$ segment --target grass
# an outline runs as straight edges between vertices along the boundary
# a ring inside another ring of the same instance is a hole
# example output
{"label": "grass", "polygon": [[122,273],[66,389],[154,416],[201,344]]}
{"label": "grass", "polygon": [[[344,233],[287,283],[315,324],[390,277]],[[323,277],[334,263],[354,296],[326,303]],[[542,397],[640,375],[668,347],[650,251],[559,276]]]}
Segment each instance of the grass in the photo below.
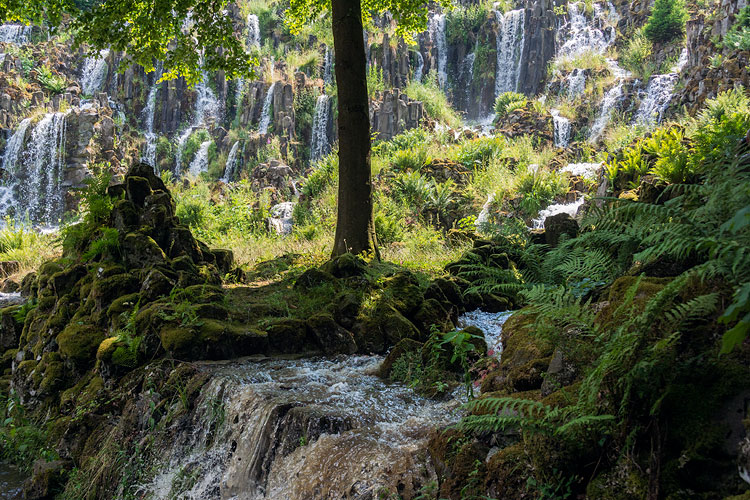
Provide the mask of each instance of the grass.
{"label": "grass", "polygon": [[458,115],[451,107],[444,92],[440,88],[434,78],[427,78],[424,83],[413,81],[408,84],[405,90],[408,97],[415,100],[423,102],[426,114],[430,117],[436,120],[452,127],[456,127],[460,126],[461,121]]}
{"label": "grass", "polygon": [[17,222],[9,218],[5,218],[5,225],[0,231],[0,261],[18,261],[20,268],[17,272],[8,277],[19,283],[29,272],[36,271],[43,262],[59,256],[61,252],[57,240],[57,235],[52,233],[48,234],[43,234],[31,228],[30,224]]}

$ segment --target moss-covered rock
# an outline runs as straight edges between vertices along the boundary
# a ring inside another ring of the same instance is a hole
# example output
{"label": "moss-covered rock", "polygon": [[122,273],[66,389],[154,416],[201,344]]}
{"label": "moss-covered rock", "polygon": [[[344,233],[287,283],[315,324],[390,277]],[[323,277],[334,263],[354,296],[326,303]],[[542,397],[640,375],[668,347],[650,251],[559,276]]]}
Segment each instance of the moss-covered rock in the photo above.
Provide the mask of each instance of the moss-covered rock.
{"label": "moss-covered rock", "polygon": [[91,366],[95,359],[95,355],[99,346],[106,336],[104,331],[99,327],[89,324],[70,323],[57,337],[57,343],[61,353],[65,359],[70,361],[78,368],[85,368]]}
{"label": "moss-covered rock", "polygon": [[299,276],[294,285],[295,290],[303,291],[325,285],[337,285],[338,281],[336,277],[329,273],[315,268],[312,268],[305,271]]}
{"label": "moss-covered rock", "polygon": [[318,314],[311,317],[307,320],[307,324],[308,328],[323,350],[327,354],[354,354],[357,350],[357,345],[351,332],[338,325],[330,314]]}
{"label": "moss-covered rock", "polygon": [[321,270],[338,278],[347,278],[364,275],[366,271],[367,266],[365,262],[361,257],[348,253],[337,257],[325,263],[321,268]]}
{"label": "moss-covered rock", "polygon": [[378,370],[378,375],[382,378],[386,379],[390,378],[392,369],[395,362],[403,355],[409,353],[421,353],[423,343],[407,338],[395,344],[379,367]]}
{"label": "moss-covered rock", "polygon": [[434,325],[439,331],[444,332],[450,331],[455,327],[451,319],[450,313],[446,311],[438,301],[433,299],[423,301],[418,310],[413,316],[413,320],[420,332],[420,339],[425,340],[429,335]]}
{"label": "moss-covered rock", "polygon": [[413,323],[387,302],[377,305],[371,313],[360,317],[354,328],[358,344],[363,352],[382,352],[389,347],[394,345],[404,339],[417,339],[421,337],[420,332]]}
{"label": "moss-covered rock", "polygon": [[275,353],[286,354],[300,353],[317,347],[314,342],[308,335],[307,323],[303,320],[287,318],[289,319],[283,319],[269,326],[267,329],[270,350]]}
{"label": "moss-covered rock", "polygon": [[162,264],[166,261],[167,257],[164,252],[154,239],[142,233],[134,232],[126,235],[123,240],[122,245],[122,251],[126,263],[129,268],[140,268],[153,266]]}

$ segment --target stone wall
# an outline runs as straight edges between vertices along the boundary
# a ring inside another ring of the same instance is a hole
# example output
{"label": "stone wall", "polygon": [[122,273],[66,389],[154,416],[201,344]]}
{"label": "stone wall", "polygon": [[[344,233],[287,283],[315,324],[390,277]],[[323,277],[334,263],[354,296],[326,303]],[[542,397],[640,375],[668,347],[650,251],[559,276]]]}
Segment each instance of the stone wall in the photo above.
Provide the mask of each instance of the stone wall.
{"label": "stone wall", "polygon": [[419,126],[424,114],[423,103],[411,99],[397,89],[393,89],[376,96],[370,106],[370,113],[371,127],[378,140],[389,140],[400,133]]}

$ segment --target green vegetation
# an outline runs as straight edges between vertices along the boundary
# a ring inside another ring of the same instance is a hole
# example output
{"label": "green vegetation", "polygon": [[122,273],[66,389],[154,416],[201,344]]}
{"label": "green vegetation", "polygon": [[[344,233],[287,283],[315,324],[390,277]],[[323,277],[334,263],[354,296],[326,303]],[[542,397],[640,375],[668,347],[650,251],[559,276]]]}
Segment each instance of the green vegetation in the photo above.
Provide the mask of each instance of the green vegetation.
{"label": "green vegetation", "polygon": [[497,119],[504,117],[515,110],[525,107],[528,101],[526,97],[522,94],[514,92],[505,92],[497,97],[494,107]]}
{"label": "green vegetation", "polygon": [[458,126],[460,122],[458,115],[449,104],[444,92],[440,88],[437,82],[436,76],[433,74],[426,78],[424,82],[410,81],[405,90],[408,97],[415,100],[423,102],[425,111],[428,117],[452,127]]}
{"label": "green vegetation", "polygon": [[723,43],[725,47],[742,50],[750,50],[750,6],[746,6],[738,13],[732,26],[724,38]]}
{"label": "green vegetation", "polygon": [[688,13],[684,0],[656,0],[653,7],[652,12],[644,28],[644,33],[648,39],[655,43],[662,43],[669,42],[676,39],[685,33],[685,24],[688,18]]}

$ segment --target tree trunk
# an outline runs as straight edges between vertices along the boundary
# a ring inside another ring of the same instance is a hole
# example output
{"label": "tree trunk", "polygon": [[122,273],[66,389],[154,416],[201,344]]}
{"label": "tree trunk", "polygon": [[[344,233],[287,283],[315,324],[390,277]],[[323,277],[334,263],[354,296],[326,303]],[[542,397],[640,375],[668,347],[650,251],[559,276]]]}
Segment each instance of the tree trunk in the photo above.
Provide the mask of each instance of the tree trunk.
{"label": "tree trunk", "polygon": [[371,150],[370,135],[369,104],[366,75],[366,61],[360,0],[332,0],[332,20],[335,55],[335,69],[338,97],[339,175],[338,212],[333,257],[349,252],[356,254],[364,252],[372,253],[379,259],[374,227],[370,154]]}

